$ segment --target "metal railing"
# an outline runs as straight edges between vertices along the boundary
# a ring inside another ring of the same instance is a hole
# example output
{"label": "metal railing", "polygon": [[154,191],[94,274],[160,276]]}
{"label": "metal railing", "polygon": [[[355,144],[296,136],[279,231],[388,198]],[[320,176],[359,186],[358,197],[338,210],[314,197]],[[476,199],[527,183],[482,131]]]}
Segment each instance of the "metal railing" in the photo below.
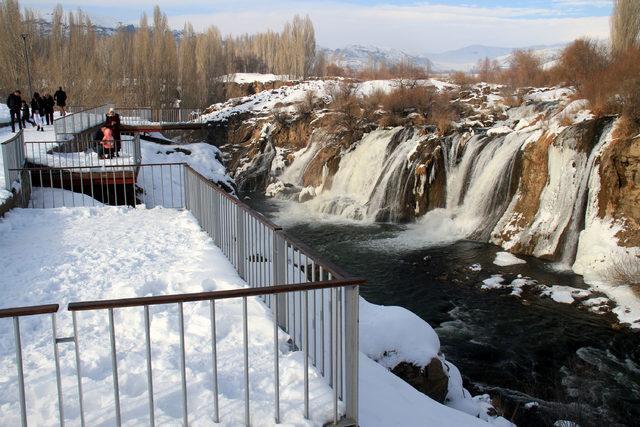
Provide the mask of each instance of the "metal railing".
{"label": "metal railing", "polygon": [[[25,143],[26,159],[32,166],[47,166],[55,168],[87,167],[102,166],[124,166],[140,164],[142,159],[140,141],[140,137],[137,133],[130,137],[126,137],[121,140],[112,141],[114,147],[111,151],[101,149],[101,141],[77,139],[62,141],[34,141]],[[100,156],[101,151],[105,153]]]}
{"label": "metal railing", "polygon": [[109,109],[113,105],[107,104],[104,105],[85,109],[80,111],[67,114],[65,116],[57,117],[54,121],[54,129],[58,142],[69,138],[69,136],[77,135],[78,134],[94,127],[105,121],[105,116]]}
{"label": "metal railing", "polygon": [[0,161],[3,165],[4,181],[4,188],[10,192],[20,183],[20,169],[24,166],[25,160],[25,151],[24,134],[21,129],[16,135],[0,144]]}
{"label": "metal railing", "polygon": [[181,123],[204,123],[205,121],[202,115],[202,110],[199,108],[153,108],[149,107],[123,108],[118,107],[116,110],[121,118],[121,124],[126,125],[160,124]]}
{"label": "metal railing", "polygon": [[52,167],[32,167],[22,169],[25,182],[31,189],[31,194],[28,200],[23,200],[22,206],[33,208],[77,207],[95,207],[103,204],[114,205],[126,205],[134,207],[141,205],[151,208],[159,206],[178,209],[184,208],[184,163],[159,163],[157,164],[132,164],[128,165],[106,164],[98,166]]}
{"label": "metal railing", "polygon": [[[310,417],[309,386],[309,372],[311,365],[332,389],[333,424],[358,425],[358,288],[364,281],[353,277],[327,261],[242,202],[230,196],[186,164],[140,165],[136,182],[145,189],[135,195],[133,205],[140,198],[148,201],[157,195],[155,202],[148,205],[189,209],[204,230],[224,253],[250,288],[233,290],[71,303],[67,307],[72,314],[74,337],[59,338],[54,335],[54,342],[73,342],[75,346],[76,368],[81,424],[85,425],[82,382],[82,355],[78,344],[80,329],[76,313],[80,311],[107,312],[109,319],[109,334],[115,418],[119,426],[121,421],[117,351],[117,338],[114,322],[114,314],[122,308],[137,307],[143,309],[149,421],[154,426],[155,418],[149,307],[153,305],[175,305],[178,311],[179,351],[183,424],[189,425],[186,367],[184,304],[209,300],[214,404],[212,410],[213,422],[225,421],[220,419],[217,363],[216,301],[231,299],[242,300],[242,360],[244,375],[244,423],[249,426],[251,418],[249,335],[248,298],[259,298],[270,310],[274,318],[273,341],[274,350],[273,373],[274,400],[273,417],[275,423],[280,423],[280,371],[278,334],[280,329],[288,334],[292,350],[304,353],[302,413],[306,419]],[[21,361],[18,365],[21,413],[26,424],[26,410],[24,406],[24,380]],[[78,202],[63,199],[64,206],[93,206],[95,199],[80,198]],[[60,387],[58,393],[60,423],[64,425],[64,407]],[[28,171],[30,180],[41,171],[56,171],[49,168]],[[115,180],[123,171],[108,171]],[[18,333],[16,340],[17,351],[21,352]],[[93,186],[91,195],[98,196]],[[146,170],[146,180],[140,176]],[[55,364],[60,364],[55,352]],[[132,204],[122,197],[121,202]]]}

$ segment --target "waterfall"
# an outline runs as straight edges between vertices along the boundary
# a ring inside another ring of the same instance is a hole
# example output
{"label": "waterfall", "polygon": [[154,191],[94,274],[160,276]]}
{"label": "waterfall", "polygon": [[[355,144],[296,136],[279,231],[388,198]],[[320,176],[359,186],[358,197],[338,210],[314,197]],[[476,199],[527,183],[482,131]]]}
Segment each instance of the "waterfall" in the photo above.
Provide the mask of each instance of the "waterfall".
{"label": "waterfall", "polygon": [[613,124],[608,124],[602,133],[596,146],[592,149],[582,173],[578,189],[576,202],[574,204],[569,224],[565,235],[560,264],[569,268],[574,261],[576,255],[580,231],[583,227],[584,223],[587,198],[589,191],[588,185],[590,180],[596,159],[599,158],[605,145],[611,141],[611,136],[613,128]]}

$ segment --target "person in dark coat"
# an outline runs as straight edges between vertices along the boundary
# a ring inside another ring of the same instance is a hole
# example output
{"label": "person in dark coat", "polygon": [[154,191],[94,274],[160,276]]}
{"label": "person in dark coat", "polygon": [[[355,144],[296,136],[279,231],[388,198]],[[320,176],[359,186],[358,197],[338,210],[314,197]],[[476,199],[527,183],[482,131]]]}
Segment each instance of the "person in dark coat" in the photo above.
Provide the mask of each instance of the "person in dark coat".
{"label": "person in dark coat", "polygon": [[116,113],[114,109],[110,108],[106,116],[105,122],[105,126],[112,130],[113,138],[115,141],[115,154],[119,156],[121,148],[120,117],[118,113]]}
{"label": "person in dark coat", "polygon": [[44,102],[38,92],[35,92],[31,101],[31,111],[34,119],[38,128],[36,129],[39,131],[44,131],[43,126],[44,119],[45,113],[44,106]]}
{"label": "person in dark coat", "polygon": [[20,116],[22,105],[21,91],[16,90],[7,97],[6,104],[10,111],[12,132],[15,133],[15,123],[17,122],[20,130],[22,126]]}
{"label": "person in dark coat", "polygon": [[21,117],[22,127],[26,129],[26,122],[31,123],[34,128],[36,125],[34,121],[30,119],[30,113],[29,106],[26,101],[23,100],[22,102]]}
{"label": "person in dark coat", "polygon": [[42,98],[44,102],[45,116],[46,120],[46,124],[49,125],[53,124],[53,118],[55,102],[53,97],[48,93],[45,93],[44,97]]}
{"label": "person in dark coat", "polygon": [[54,94],[54,100],[56,104],[59,108],[61,117],[66,115],[66,111],[65,111],[67,96],[66,92],[61,88],[63,87],[59,87],[59,88]]}

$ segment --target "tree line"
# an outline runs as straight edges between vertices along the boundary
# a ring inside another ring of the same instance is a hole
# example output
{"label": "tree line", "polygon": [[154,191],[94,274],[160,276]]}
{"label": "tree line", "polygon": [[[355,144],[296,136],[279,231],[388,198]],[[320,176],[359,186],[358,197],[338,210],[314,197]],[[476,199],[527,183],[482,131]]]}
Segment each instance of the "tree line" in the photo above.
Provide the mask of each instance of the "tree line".
{"label": "tree line", "polygon": [[5,94],[20,88],[24,94],[28,93],[27,56],[29,61],[34,91],[51,90],[61,85],[67,89],[70,105],[94,105],[108,100],[122,106],[170,106],[179,98],[184,106],[204,106],[221,100],[223,76],[240,72],[272,73],[297,78],[307,77],[312,71],[316,58],[315,30],[309,17],[296,16],[279,32],[272,31],[234,36],[223,36],[214,25],[202,32],[195,32],[191,23],[186,23],[180,33],[172,32],[166,16],[157,5],[150,17],[143,13],[137,26],[120,26],[110,33],[99,32],[87,13],[80,10],[66,13],[60,5],[54,8],[49,20],[45,21],[34,11],[26,8],[21,10],[18,0],[3,0],[0,9],[0,24],[4,34],[0,42],[0,88]]}

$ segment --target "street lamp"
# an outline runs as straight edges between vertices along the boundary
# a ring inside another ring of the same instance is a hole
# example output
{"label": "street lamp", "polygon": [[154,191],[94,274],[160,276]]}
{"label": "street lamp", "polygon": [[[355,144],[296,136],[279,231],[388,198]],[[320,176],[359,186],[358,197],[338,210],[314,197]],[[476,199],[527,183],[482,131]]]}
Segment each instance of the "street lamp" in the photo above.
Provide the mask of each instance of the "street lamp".
{"label": "street lamp", "polygon": [[29,87],[30,97],[34,96],[33,95],[32,84],[29,59],[27,47],[26,40],[29,34],[25,33],[24,32],[21,36],[23,40],[24,53],[25,57],[26,64],[28,77]]}

